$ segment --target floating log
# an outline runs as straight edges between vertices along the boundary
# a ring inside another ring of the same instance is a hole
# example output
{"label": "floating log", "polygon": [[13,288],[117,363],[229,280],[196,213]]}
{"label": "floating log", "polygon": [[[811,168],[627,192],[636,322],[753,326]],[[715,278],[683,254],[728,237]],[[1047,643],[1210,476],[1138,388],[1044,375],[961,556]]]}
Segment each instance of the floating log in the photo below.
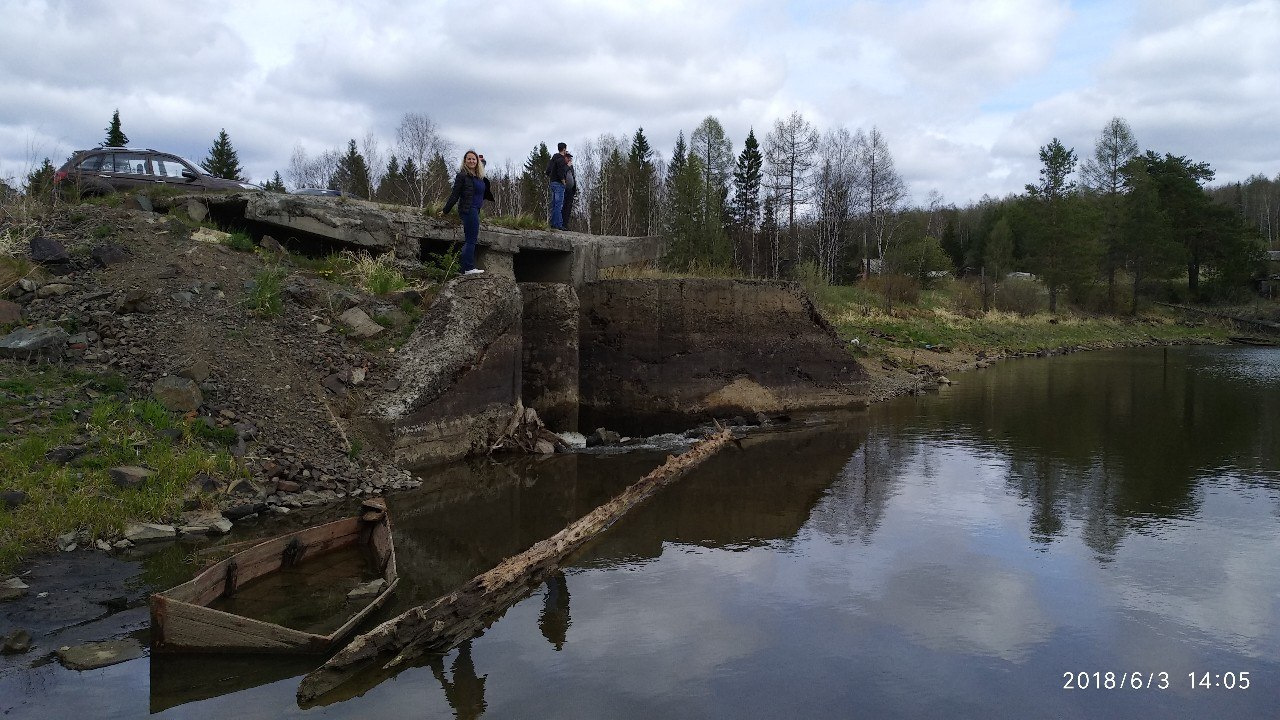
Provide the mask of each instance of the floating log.
{"label": "floating log", "polygon": [[310,702],[358,676],[368,677],[372,664],[395,653],[374,675],[381,679],[417,657],[432,653],[445,653],[482,629],[558,570],[565,558],[663,487],[675,481],[733,440],[732,432],[725,428],[679,456],[673,457],[609,501],[553,535],[428,604],[415,607],[351,641],[342,651],[304,678],[297,693],[299,704]]}

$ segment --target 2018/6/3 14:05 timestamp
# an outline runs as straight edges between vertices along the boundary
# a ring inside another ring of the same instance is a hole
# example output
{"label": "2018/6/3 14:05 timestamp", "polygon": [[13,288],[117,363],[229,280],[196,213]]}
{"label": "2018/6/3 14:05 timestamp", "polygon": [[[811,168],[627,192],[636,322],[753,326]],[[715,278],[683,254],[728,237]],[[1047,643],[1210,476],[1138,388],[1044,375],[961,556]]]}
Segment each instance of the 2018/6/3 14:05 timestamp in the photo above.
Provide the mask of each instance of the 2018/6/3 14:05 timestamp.
{"label": "2018/6/3 14:05 timestamp", "polygon": [[[1170,674],[1164,671],[1152,672],[1121,672],[1063,672],[1063,689],[1138,690],[1148,689],[1163,690],[1169,689],[1172,684]],[[1211,689],[1244,690],[1250,688],[1250,671],[1207,672],[1191,672],[1187,674],[1191,689]]]}

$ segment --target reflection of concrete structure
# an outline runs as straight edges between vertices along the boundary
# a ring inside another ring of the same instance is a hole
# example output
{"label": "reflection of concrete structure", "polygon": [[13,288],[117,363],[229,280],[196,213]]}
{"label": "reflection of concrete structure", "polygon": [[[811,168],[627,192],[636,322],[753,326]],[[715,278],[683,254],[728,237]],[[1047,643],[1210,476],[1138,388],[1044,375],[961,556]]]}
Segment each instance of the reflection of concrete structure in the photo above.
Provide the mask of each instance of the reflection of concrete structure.
{"label": "reflection of concrete structure", "polygon": [[[434,598],[551,535],[603,503],[661,463],[666,452],[607,456],[562,454],[547,459],[444,467],[416,491],[397,495],[394,507],[398,565],[402,581],[390,609],[394,613]],[[666,488],[574,555],[574,563],[634,561],[661,556],[663,543],[672,542],[717,547],[749,545],[794,537],[865,437],[865,417],[857,413],[846,423],[748,435],[740,448],[732,447],[717,454],[689,476]]]}

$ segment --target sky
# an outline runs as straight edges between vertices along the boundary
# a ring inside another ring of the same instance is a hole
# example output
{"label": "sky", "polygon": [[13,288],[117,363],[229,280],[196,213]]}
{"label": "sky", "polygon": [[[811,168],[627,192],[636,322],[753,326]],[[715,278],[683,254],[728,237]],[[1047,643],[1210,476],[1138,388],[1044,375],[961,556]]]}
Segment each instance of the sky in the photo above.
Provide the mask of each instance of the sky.
{"label": "sky", "polygon": [[519,165],[539,142],[578,145],[604,134],[630,138],[640,126],[658,154],[669,158],[679,131],[687,136],[708,115],[721,121],[737,156],[750,129],[762,143],[775,123],[797,111],[819,131],[880,129],[915,205],[926,203],[932,191],[958,206],[1015,192],[1038,179],[1038,149],[1056,137],[1086,160],[1111,117],[1127,120],[1141,148],[1207,162],[1218,172],[1215,184],[1280,172],[1280,0],[866,0],[566,1],[549,3],[362,0],[174,2],[166,0],[0,0],[0,178],[22,178],[48,156],[56,167],[73,151],[99,145],[116,108],[131,146],[167,150],[200,162],[224,128],[249,179],[260,183],[285,170],[296,147],[313,156],[374,136],[383,154],[393,151],[396,127],[407,112],[428,115],[458,152],[475,147],[493,163]]}

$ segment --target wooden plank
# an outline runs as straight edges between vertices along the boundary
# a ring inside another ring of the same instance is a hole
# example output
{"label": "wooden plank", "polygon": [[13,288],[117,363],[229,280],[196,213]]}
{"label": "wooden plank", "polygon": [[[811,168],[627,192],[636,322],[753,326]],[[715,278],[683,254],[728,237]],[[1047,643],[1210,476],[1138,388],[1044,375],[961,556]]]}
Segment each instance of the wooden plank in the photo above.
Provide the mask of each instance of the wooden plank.
{"label": "wooden plank", "polygon": [[[375,682],[421,654],[445,652],[484,627],[558,569],[563,560],[661,488],[678,479],[733,440],[730,430],[723,430],[678,457],[669,457],[666,462],[618,495],[555,534],[429,604],[415,607],[358,637],[302,681],[297,694],[300,703],[307,704],[356,677]],[[368,673],[371,666],[392,657],[381,667],[381,673]]]}

